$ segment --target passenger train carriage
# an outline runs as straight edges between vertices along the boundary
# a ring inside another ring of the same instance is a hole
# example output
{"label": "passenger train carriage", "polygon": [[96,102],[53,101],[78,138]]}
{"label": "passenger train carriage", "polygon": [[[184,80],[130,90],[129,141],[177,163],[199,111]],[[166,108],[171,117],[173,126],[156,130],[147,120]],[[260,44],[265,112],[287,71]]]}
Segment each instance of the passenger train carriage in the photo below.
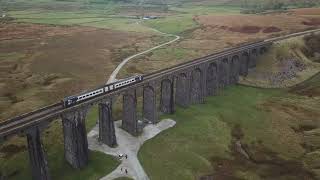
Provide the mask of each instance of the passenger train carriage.
{"label": "passenger train carriage", "polygon": [[143,80],[143,76],[141,75],[137,75],[132,77],[117,81],[118,82],[111,83],[94,90],[88,92],[82,93],[78,95],[74,96],[70,96],[63,99],[63,105],[65,108],[70,107],[82,101],[104,94],[129,85],[134,84]]}

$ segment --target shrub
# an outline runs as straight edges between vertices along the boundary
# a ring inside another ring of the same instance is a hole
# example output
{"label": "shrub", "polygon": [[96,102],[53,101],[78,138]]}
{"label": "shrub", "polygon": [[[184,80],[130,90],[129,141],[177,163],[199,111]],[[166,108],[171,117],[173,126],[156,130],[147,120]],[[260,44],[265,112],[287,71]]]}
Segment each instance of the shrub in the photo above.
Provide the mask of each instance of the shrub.
{"label": "shrub", "polygon": [[320,34],[310,34],[312,35],[308,35],[304,37],[304,39],[306,47],[304,50],[304,52],[305,52],[307,56],[312,57],[316,56],[315,55],[315,54],[320,53]]}

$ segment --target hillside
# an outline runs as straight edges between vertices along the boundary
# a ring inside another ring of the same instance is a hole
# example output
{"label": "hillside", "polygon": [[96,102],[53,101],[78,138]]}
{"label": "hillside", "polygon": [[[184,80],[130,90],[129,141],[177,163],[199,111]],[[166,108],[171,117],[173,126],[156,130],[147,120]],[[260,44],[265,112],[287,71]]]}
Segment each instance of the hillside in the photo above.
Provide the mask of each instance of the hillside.
{"label": "hillside", "polygon": [[318,63],[320,60],[318,47],[320,44],[318,40],[316,40],[320,38],[320,34],[313,35],[307,36],[304,38],[294,38],[287,40],[283,41],[273,45],[266,55],[262,56],[257,63],[257,68],[251,70],[248,77],[243,78],[240,82],[244,84],[262,87],[276,88],[280,88],[289,87],[294,85],[306,79],[320,71],[320,64]]}
{"label": "hillside", "polygon": [[[217,96],[207,98],[205,104],[197,105],[186,108],[177,108],[177,113],[164,117],[173,119],[177,121],[176,126],[146,143],[139,153],[139,158],[151,180],[192,180],[196,179],[203,180],[241,180],[318,180],[320,176],[319,166],[320,130],[319,108],[320,88],[319,84],[320,74],[290,90],[253,88],[242,86],[233,86],[226,89]],[[310,92],[314,96],[309,96]]]}

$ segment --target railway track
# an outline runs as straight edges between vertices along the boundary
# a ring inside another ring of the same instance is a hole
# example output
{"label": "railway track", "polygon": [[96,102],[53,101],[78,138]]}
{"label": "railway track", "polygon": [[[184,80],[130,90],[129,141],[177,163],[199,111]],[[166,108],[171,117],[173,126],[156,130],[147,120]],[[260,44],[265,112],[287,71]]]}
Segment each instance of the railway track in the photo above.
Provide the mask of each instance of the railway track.
{"label": "railway track", "polygon": [[[0,139],[4,139],[8,136],[23,132],[25,130],[31,127],[36,126],[44,122],[44,121],[48,121],[58,117],[63,113],[69,109],[74,109],[77,107],[71,107],[64,110],[62,103],[56,103],[28,113],[23,114],[7,120],[0,122]],[[186,62],[164,69],[148,74],[144,76],[144,81],[136,84],[133,86],[139,86],[147,81],[151,81],[157,78],[164,76],[169,73],[172,73],[178,71],[183,68],[187,68],[192,66],[198,64],[214,59],[218,59],[220,57],[228,56],[252,47],[257,47],[292,37],[299,36],[311,33],[320,31],[320,29],[316,29],[318,30],[314,30],[296,33],[285,36],[252,43],[241,45],[241,47],[234,47],[226,49],[220,52]],[[90,99],[84,102],[80,103],[80,105],[85,103],[97,101],[103,97],[123,91],[123,88],[115,91]]]}
{"label": "railway track", "polygon": [[55,112],[60,111],[58,110],[63,110],[63,106],[61,102],[59,103],[58,103],[48,106],[42,108],[25,114],[9,119],[5,121],[0,122],[0,137],[4,137],[11,133],[11,132],[15,132],[22,128],[23,127],[29,127],[27,126],[33,124],[34,121],[42,117],[44,117],[50,115]]}

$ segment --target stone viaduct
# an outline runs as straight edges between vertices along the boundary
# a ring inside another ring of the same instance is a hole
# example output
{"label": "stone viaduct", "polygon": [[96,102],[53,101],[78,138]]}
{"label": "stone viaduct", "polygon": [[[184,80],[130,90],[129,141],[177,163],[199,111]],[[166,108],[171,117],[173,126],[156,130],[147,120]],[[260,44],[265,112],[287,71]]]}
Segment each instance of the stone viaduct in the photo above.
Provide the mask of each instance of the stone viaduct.
{"label": "stone viaduct", "polygon": [[[59,116],[62,120],[64,137],[64,153],[66,161],[74,168],[79,169],[83,168],[88,165],[89,154],[85,121],[87,112],[93,104],[98,104],[99,112],[99,141],[111,147],[117,146],[117,142],[115,134],[114,121],[112,114],[112,98],[122,97],[123,103],[123,107],[122,128],[134,136],[138,136],[141,131],[140,122],[157,123],[159,120],[159,114],[174,114],[176,105],[186,108],[191,104],[205,103],[205,97],[218,95],[226,86],[237,84],[240,76],[247,76],[249,69],[255,67],[258,56],[266,51],[272,43],[259,42],[250,45],[246,45],[230,49],[185,63],[144,76],[144,81],[103,96],[78,105],[60,113],[56,113],[55,116],[47,116],[42,119],[57,119]],[[41,132],[52,120],[43,124],[35,124],[22,131],[27,137],[30,163],[34,180],[46,180],[50,179],[50,175],[46,155],[41,140]],[[137,111],[137,99],[142,97],[142,117],[138,118]]]}

